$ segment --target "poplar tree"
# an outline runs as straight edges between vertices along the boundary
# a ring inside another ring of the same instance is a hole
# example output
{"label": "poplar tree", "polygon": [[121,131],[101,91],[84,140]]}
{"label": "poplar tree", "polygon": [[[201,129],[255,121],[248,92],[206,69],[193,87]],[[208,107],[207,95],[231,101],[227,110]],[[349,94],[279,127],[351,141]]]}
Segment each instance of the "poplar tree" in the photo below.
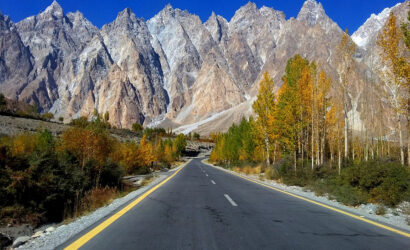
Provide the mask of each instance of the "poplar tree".
{"label": "poplar tree", "polygon": [[350,85],[349,78],[353,70],[354,65],[353,54],[355,53],[356,47],[355,43],[351,39],[348,33],[347,28],[342,35],[341,40],[337,48],[337,53],[342,62],[338,65],[339,80],[340,86],[343,98],[342,99],[343,103],[344,119],[345,119],[344,126],[344,157],[347,158],[348,156],[348,109],[349,105],[348,104],[349,98],[348,93],[348,89]]}
{"label": "poplar tree", "polygon": [[311,86],[309,68],[309,62],[299,55],[295,55],[294,57],[288,60],[283,78],[283,84],[278,94],[278,99],[275,114],[275,122],[274,127],[278,134],[281,145],[284,150],[290,154],[293,154],[295,172],[296,170],[297,154],[298,146],[300,145],[301,133],[309,116],[305,114],[309,113],[309,109],[304,108],[306,102],[309,102],[309,95],[304,88],[305,88],[309,91],[309,86]]}
{"label": "poplar tree", "polygon": [[274,114],[275,106],[274,81],[273,81],[267,72],[265,72],[263,78],[259,84],[259,91],[257,96],[257,100],[252,105],[254,111],[257,115],[257,118],[255,124],[256,133],[259,140],[264,144],[265,148],[266,155],[265,156],[267,165],[270,165],[270,153],[272,140],[269,135],[273,133],[273,126],[271,121]]}
{"label": "poplar tree", "polygon": [[384,66],[379,72],[380,78],[382,79],[386,96],[395,113],[399,137],[400,155],[400,161],[404,166],[404,147],[401,121],[402,115],[407,112],[408,96],[409,95],[407,86],[409,81],[409,63],[403,52],[407,52],[408,53],[401,42],[403,35],[396,23],[397,17],[391,12],[388,20],[381,32],[378,38],[377,43],[381,50],[380,56]]}

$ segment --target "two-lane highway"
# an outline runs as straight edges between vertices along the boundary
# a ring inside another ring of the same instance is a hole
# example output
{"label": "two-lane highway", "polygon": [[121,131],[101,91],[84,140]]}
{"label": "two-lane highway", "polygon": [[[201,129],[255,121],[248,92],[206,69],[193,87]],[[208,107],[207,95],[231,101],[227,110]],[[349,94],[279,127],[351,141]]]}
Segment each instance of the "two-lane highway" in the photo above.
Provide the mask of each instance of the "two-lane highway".
{"label": "two-lane highway", "polygon": [[86,230],[60,248],[71,247],[73,242],[81,242],[81,249],[390,249],[410,249],[410,238],[364,222],[325,208],[267,188],[204,164],[198,159],[193,159],[190,163],[167,182],[110,224],[97,234],[85,239]]}

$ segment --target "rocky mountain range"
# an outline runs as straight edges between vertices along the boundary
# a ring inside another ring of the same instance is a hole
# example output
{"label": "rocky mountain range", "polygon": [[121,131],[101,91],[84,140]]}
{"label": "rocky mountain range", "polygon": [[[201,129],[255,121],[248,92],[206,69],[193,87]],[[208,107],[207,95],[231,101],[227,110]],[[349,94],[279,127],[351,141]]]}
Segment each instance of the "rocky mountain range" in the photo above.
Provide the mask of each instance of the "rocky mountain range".
{"label": "rocky mountain range", "polygon": [[[41,13],[14,24],[6,15],[0,14],[0,91],[9,98],[38,105],[42,112],[52,112],[57,117],[63,117],[66,122],[80,116],[90,117],[95,108],[101,113],[109,112],[110,124],[120,128],[129,128],[135,121],[148,126],[172,127],[176,131],[187,133],[194,130],[206,134],[212,131],[224,130],[243,116],[252,115],[251,105],[257,93],[258,83],[265,71],[271,75],[279,89],[286,61],[296,53],[314,61],[337,82],[339,78],[337,72],[339,61],[335,51],[343,30],[327,16],[321,4],[313,0],[306,0],[296,18],[286,19],[284,13],[265,6],[259,8],[251,2],[238,9],[230,21],[213,13],[205,23],[198,16],[168,5],[156,15],[147,21],[138,17],[128,8],[120,12],[114,21],[98,29],[79,12],[65,13],[59,4],[55,1]],[[400,21],[405,21],[410,7],[410,2],[406,1],[369,18],[351,37],[358,47],[355,57],[358,67],[351,77],[354,82],[349,91],[352,116],[357,118],[361,124],[366,122],[364,97],[376,88],[364,80],[375,70],[373,66],[378,63],[376,37],[391,10],[398,14]]]}

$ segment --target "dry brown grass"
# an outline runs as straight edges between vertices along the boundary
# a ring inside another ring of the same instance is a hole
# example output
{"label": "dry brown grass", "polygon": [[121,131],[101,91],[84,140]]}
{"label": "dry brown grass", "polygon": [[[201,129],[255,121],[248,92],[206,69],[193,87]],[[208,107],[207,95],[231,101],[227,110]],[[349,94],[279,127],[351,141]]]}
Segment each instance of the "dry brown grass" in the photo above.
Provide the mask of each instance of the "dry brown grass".
{"label": "dry brown grass", "polygon": [[276,180],[280,179],[280,175],[279,174],[272,166],[267,166],[269,167],[266,167],[264,172],[265,174],[265,178],[269,180]]}
{"label": "dry brown grass", "polygon": [[0,225],[5,225],[9,224],[14,225],[25,224],[29,224],[35,226],[36,226],[42,223],[42,214],[41,214],[31,211],[28,209],[18,205],[13,205],[15,206],[7,206],[0,208]]}
{"label": "dry brown grass", "polygon": [[109,203],[118,196],[118,192],[117,188],[113,188],[106,187],[102,188],[95,188],[87,192],[81,202],[81,210],[87,212],[92,211]]}
{"label": "dry brown grass", "polygon": [[262,172],[262,167],[263,166],[259,165],[255,167],[252,167],[248,165],[246,166],[241,168],[239,167],[232,167],[233,171],[240,173],[243,173],[247,175],[260,175]]}

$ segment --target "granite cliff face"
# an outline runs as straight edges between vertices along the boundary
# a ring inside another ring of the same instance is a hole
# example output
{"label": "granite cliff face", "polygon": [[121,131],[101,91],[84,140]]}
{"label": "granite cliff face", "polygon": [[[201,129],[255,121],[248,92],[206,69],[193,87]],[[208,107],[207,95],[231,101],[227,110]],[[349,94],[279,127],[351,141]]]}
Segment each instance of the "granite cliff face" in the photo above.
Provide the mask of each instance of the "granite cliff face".
{"label": "granite cliff face", "polygon": [[[43,12],[14,24],[8,17],[0,14],[0,91],[10,98],[38,104],[42,112],[52,112],[57,117],[62,116],[66,121],[81,116],[90,116],[95,108],[102,113],[109,112],[111,124],[120,127],[130,127],[135,121],[150,126],[173,127],[175,131],[188,132],[195,130],[206,134],[214,130],[224,130],[243,116],[252,114],[251,106],[256,96],[259,81],[264,71],[272,75],[279,88],[286,61],[296,53],[315,61],[332,77],[334,82],[338,82],[337,68],[340,63],[336,55],[336,48],[343,30],[327,16],[321,4],[313,0],[306,0],[296,18],[286,19],[284,13],[265,6],[258,9],[254,3],[249,3],[237,10],[230,21],[213,13],[204,24],[198,16],[168,5],[156,15],[147,21],[139,18],[128,8],[119,13],[115,20],[99,29],[93,25],[79,12],[65,14],[59,4],[55,1]],[[365,109],[362,100],[366,89],[371,89],[364,80],[372,70],[369,63],[371,58],[376,56],[375,40],[391,9],[386,9],[378,16],[372,15],[352,37],[359,47],[356,56],[357,70],[351,76],[354,83],[349,92],[352,113],[358,113],[359,120],[366,120],[360,112]],[[392,8],[398,14],[400,20],[404,20],[410,7],[407,1]]]}

